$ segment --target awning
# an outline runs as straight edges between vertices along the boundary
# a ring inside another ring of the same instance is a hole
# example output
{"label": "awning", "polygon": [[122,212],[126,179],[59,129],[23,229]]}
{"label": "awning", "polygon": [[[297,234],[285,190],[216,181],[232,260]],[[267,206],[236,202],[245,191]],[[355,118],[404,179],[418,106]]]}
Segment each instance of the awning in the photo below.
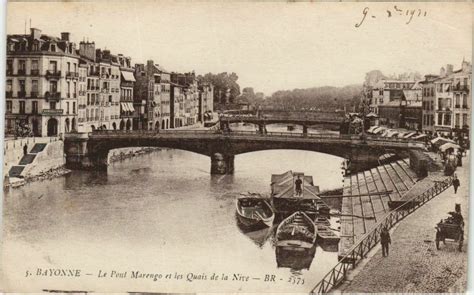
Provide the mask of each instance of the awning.
{"label": "awning", "polygon": [[121,105],[122,107],[122,111],[129,111],[127,107],[127,103],[123,103],[122,101]]}
{"label": "awning", "polygon": [[136,81],[132,72],[125,71],[121,71],[122,76],[125,81],[134,82]]}
{"label": "awning", "polygon": [[439,148],[439,150],[443,152],[447,150],[447,149],[451,149],[451,148],[455,150],[457,150],[461,147],[459,145],[452,143],[446,143],[442,145]]}
{"label": "awning", "polygon": [[427,137],[427,135],[425,134],[421,134],[417,135],[411,138],[416,140]]}
{"label": "awning", "polygon": [[133,103],[126,103],[128,107],[130,112],[134,112],[135,111],[133,105]]}

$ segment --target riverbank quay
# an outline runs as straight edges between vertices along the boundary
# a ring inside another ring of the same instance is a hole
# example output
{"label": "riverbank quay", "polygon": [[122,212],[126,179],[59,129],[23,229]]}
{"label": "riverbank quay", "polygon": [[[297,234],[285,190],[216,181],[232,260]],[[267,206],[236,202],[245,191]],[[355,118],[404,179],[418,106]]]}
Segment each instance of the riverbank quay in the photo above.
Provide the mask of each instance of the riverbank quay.
{"label": "riverbank quay", "polygon": [[[454,189],[450,187],[435,198],[428,202],[403,220],[396,228],[391,231],[390,255],[383,258],[379,244],[367,255],[372,257],[359,269],[348,275],[346,281],[331,293],[390,293],[394,292],[409,293],[439,293],[454,291],[458,292],[465,292],[467,279],[467,245],[468,221],[464,229],[464,237],[465,241],[461,253],[457,249],[458,243],[446,241],[446,245],[441,244],[440,250],[436,250],[435,239],[435,226],[442,218],[446,218],[449,211],[453,211],[456,203],[461,204],[461,211],[466,221],[468,216],[469,184],[469,164],[457,168],[456,173],[461,183],[458,192],[454,195]],[[470,162],[469,153],[465,159],[466,164]]]}

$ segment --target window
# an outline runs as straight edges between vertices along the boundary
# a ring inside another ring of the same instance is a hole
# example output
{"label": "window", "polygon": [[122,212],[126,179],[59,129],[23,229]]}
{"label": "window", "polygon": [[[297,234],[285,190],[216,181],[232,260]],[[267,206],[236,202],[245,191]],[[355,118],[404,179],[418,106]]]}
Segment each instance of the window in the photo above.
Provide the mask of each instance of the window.
{"label": "window", "polygon": [[49,68],[50,71],[54,73],[57,72],[57,61],[50,61]]}
{"label": "window", "polygon": [[91,94],[87,93],[87,105],[90,105],[90,95]]}
{"label": "window", "polygon": [[458,128],[460,125],[460,115],[458,112],[455,116],[455,124]]}
{"label": "window", "polygon": [[70,72],[71,68],[71,66],[70,62],[67,62],[67,72]]}
{"label": "window", "polygon": [[12,80],[7,80],[6,83],[6,91],[8,92],[12,92],[13,88],[12,87]]}
{"label": "window", "polygon": [[466,87],[469,85],[468,82],[468,78],[465,78],[463,79],[464,81],[463,85]]}
{"label": "window", "polygon": [[39,69],[38,66],[38,60],[32,60],[31,63],[31,68],[32,72],[33,70],[37,70]]}
{"label": "window", "polygon": [[69,102],[66,102],[66,114],[69,114],[69,109],[70,105]]}
{"label": "window", "polygon": [[456,94],[455,101],[455,107],[458,108],[459,108],[460,104],[460,95],[458,94]]}
{"label": "window", "polygon": [[25,74],[26,68],[26,61],[24,60],[19,60],[18,69],[18,74]]}
{"label": "window", "polygon": [[73,82],[73,97],[76,98],[77,86],[76,82]]}
{"label": "window", "polygon": [[70,83],[68,80],[66,88],[67,92],[67,98],[70,98]]}
{"label": "window", "polygon": [[72,111],[73,114],[76,114],[76,102],[73,102]]}
{"label": "window", "polygon": [[50,46],[52,52],[56,52],[56,45],[55,44],[51,44],[51,48]]}
{"label": "window", "polygon": [[112,95],[109,95],[109,98],[108,100],[111,104],[112,100]]}
{"label": "window", "polygon": [[39,44],[36,42],[35,42],[32,47],[32,50],[35,51],[39,51]]}
{"label": "window", "polygon": [[442,125],[442,113],[438,113],[438,116],[437,125]]}
{"label": "window", "polygon": [[468,125],[468,116],[467,114],[463,114],[462,117],[463,122],[462,120],[462,126]]}
{"label": "window", "polygon": [[462,103],[463,107],[464,108],[468,108],[467,103],[467,96],[464,92],[463,96],[463,100],[462,98],[463,104]]}
{"label": "window", "polygon": [[38,114],[38,103],[37,101],[33,101],[32,104],[32,113],[34,114]]}
{"label": "window", "polygon": [[6,102],[6,113],[12,113],[12,101],[8,100]]}
{"label": "window", "polygon": [[38,80],[32,80],[32,90],[31,88],[32,95],[35,94],[39,93],[38,92]]}
{"label": "window", "polygon": [[7,61],[7,74],[10,74],[10,76],[13,72],[13,60],[9,59]]}
{"label": "window", "polygon": [[25,101],[20,101],[19,104],[19,113],[21,114],[25,114]]}
{"label": "window", "polygon": [[55,110],[56,108],[56,102],[55,101],[51,101],[50,104],[50,108],[51,110]]}
{"label": "window", "polygon": [[444,125],[449,126],[451,125],[451,115],[448,113],[446,113],[444,117]]}
{"label": "window", "polygon": [[50,88],[49,88],[51,93],[56,93],[57,91],[57,81],[50,81]]}
{"label": "window", "polygon": [[20,92],[25,92],[25,80],[19,80],[19,86]]}
{"label": "window", "polygon": [[446,104],[446,108],[452,108],[451,99],[452,98],[446,98],[445,102]]}

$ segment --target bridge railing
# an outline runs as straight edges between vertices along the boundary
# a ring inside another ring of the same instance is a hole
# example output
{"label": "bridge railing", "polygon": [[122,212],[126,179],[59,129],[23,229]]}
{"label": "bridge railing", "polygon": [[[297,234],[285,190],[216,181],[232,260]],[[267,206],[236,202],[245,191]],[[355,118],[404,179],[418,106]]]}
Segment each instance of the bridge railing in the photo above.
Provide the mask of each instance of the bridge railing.
{"label": "bridge railing", "polygon": [[380,234],[383,228],[391,229],[396,224],[412,213],[433,198],[448,188],[452,183],[453,177],[448,177],[443,181],[435,182],[435,186],[431,187],[423,193],[408,200],[397,208],[391,211],[379,222],[373,228],[373,229],[362,237],[357,244],[353,245],[340,260],[318,283],[311,292],[311,294],[323,294],[328,293],[331,289],[340,285],[346,278],[349,271],[355,268],[360,261],[367,257],[368,252],[376,246],[380,240]]}
{"label": "bridge railing", "polygon": [[[114,136],[112,135],[148,135],[171,134],[212,135],[237,136],[249,136],[270,137],[274,136],[276,137],[299,138],[324,139],[363,140],[360,135],[340,134],[322,134],[286,132],[269,132],[263,133],[256,131],[233,131],[211,130],[198,130],[194,129],[190,130],[181,130],[173,129],[171,130],[158,130],[160,131],[152,130],[96,130],[89,134],[106,135]],[[381,145],[385,144],[389,146],[393,143],[402,143],[414,147],[422,148],[425,145],[421,142],[408,139],[396,138],[390,138],[374,136],[365,136],[365,140],[373,142],[377,142]]]}

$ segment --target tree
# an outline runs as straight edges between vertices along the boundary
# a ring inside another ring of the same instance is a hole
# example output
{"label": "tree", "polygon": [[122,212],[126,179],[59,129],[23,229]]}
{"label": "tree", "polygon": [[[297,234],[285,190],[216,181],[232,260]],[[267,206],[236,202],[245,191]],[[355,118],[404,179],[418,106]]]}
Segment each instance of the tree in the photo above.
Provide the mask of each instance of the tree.
{"label": "tree", "polygon": [[[234,72],[229,74],[226,72],[221,73],[217,74],[208,73],[203,76],[198,76],[197,78],[200,83],[204,82],[211,83],[214,87],[214,103],[227,103],[234,102],[235,98],[240,95],[240,87],[238,83],[238,75]],[[227,92],[229,97],[226,98]]]}

